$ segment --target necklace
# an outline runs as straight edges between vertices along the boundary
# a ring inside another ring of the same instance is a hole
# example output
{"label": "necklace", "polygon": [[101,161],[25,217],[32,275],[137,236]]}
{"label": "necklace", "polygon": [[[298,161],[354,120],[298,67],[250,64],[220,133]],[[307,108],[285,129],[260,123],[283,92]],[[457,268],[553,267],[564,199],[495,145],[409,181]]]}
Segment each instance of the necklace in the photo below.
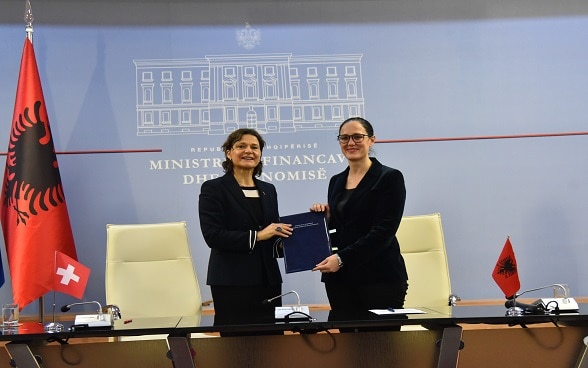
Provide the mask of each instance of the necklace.
{"label": "necklace", "polygon": [[364,166],[359,168],[353,172],[351,172],[351,168],[348,175],[346,185],[346,189],[353,189],[357,187],[357,186],[361,181],[371,166],[371,160],[369,164],[370,165]]}

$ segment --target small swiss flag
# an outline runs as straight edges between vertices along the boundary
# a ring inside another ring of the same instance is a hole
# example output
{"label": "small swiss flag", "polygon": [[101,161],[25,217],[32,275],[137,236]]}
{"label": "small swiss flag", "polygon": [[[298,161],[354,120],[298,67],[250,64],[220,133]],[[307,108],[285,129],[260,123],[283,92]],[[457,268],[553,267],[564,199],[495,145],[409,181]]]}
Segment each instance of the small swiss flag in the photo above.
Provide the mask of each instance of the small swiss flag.
{"label": "small swiss flag", "polygon": [[56,252],[55,257],[54,289],[56,291],[62,292],[77,298],[82,299],[90,274],[90,269],[65,254],[60,252]]}

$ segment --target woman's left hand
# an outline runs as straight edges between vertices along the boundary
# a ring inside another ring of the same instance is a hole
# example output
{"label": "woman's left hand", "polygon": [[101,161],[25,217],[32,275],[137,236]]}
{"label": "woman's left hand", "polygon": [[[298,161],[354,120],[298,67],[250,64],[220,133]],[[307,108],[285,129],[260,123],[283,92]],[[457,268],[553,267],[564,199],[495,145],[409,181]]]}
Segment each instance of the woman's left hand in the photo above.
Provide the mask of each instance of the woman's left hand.
{"label": "woman's left hand", "polygon": [[292,224],[276,223],[272,223],[265,228],[257,233],[257,240],[266,240],[271,238],[275,236],[286,238],[292,235],[293,229]]}
{"label": "woman's left hand", "polygon": [[327,273],[336,272],[340,269],[338,260],[337,255],[333,254],[322,261],[316,265],[317,266],[311,270],[314,271],[319,271],[322,273]]}

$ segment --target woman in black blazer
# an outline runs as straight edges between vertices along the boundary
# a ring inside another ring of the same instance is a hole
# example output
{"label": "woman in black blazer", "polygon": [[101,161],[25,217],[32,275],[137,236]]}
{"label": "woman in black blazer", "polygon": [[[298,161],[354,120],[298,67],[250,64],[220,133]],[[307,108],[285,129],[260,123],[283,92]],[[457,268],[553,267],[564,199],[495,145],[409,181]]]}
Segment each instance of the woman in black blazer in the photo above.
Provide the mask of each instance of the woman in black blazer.
{"label": "woman in black blazer", "polygon": [[318,264],[314,270],[321,272],[334,319],[358,319],[370,317],[369,309],[402,308],[406,294],[408,277],[396,234],[403,215],[406,194],[403,175],[400,171],[383,165],[377,159],[369,157],[370,148],[376,142],[372,126],[366,119],[355,117],[346,120],[340,126],[338,139],[342,152],[348,160],[348,167],[342,172],[332,177],[328,189],[328,204],[312,204],[311,211],[327,211],[330,229],[335,230],[331,237],[334,254]]}
{"label": "woman in black blazer", "polygon": [[222,165],[226,175],[202,183],[199,199],[199,210],[200,224],[204,239],[211,250],[208,267],[207,284],[210,285],[215,309],[215,325],[221,325],[265,322],[274,321],[274,307],[281,304],[280,297],[272,303],[263,303],[263,301],[281,294],[281,286],[282,280],[277,261],[279,240],[292,234],[292,226],[279,222],[277,194],[275,188],[272,184],[256,179],[261,175],[262,167],[261,157],[265,143],[260,134],[254,129],[238,129],[230,134],[222,146],[226,158]]}

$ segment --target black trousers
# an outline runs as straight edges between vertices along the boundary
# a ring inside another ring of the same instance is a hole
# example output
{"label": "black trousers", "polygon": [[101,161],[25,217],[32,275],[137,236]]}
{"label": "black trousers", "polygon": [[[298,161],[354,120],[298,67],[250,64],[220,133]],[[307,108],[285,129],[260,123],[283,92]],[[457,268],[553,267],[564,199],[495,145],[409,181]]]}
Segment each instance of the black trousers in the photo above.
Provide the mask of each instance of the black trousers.
{"label": "black trousers", "polygon": [[[215,312],[214,326],[233,325],[260,324],[274,323],[275,319],[274,311],[276,306],[282,306],[281,297],[270,303],[263,303],[265,299],[269,299],[281,294],[281,284],[276,285],[254,286],[210,286],[212,295]],[[250,335],[269,334],[267,333],[253,333],[249,332],[239,333],[221,333],[221,336]]]}
{"label": "black trousers", "polygon": [[[348,321],[373,320],[379,317],[373,313],[369,312],[370,309],[382,309],[393,308],[397,309],[403,307],[408,285],[406,281],[370,284],[350,284],[331,282],[324,283],[331,308],[329,315],[329,320],[334,321]],[[373,328],[369,328],[365,328],[348,330],[346,329],[341,329],[342,332],[361,331],[399,330],[401,327]],[[402,315],[396,318],[404,318]]]}

